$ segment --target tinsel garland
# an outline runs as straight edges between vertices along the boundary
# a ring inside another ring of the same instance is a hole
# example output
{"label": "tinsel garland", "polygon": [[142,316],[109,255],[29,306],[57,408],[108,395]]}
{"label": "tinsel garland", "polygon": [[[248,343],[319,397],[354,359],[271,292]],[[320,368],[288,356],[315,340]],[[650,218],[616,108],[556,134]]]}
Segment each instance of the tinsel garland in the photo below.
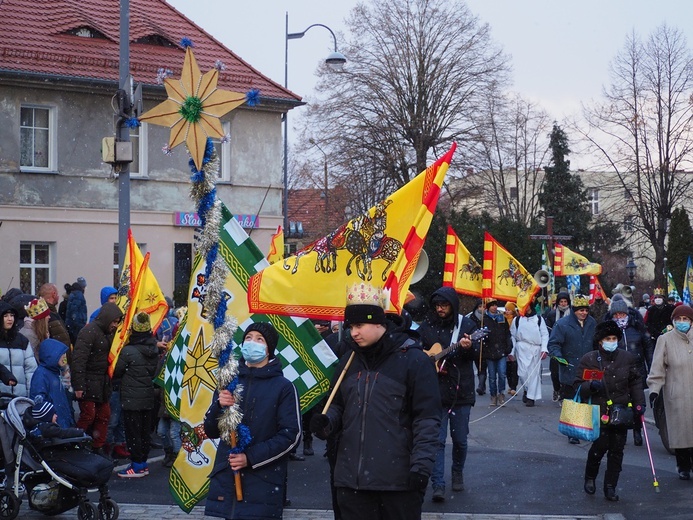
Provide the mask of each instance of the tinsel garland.
{"label": "tinsel garland", "polygon": [[190,163],[192,175],[191,197],[195,201],[201,222],[201,229],[196,242],[196,250],[205,260],[205,272],[206,288],[205,307],[207,311],[207,319],[214,325],[214,333],[210,347],[213,355],[218,359],[219,367],[217,378],[219,388],[228,389],[234,397],[234,405],[224,409],[218,423],[222,440],[231,445],[232,433],[237,432],[237,445],[231,449],[231,453],[242,453],[251,441],[251,434],[249,428],[241,423],[243,417],[240,407],[244,387],[238,382],[238,361],[233,354],[233,336],[237,328],[236,318],[226,316],[227,302],[223,296],[226,279],[229,273],[227,265],[218,254],[220,225],[222,216],[221,203],[216,197],[215,177],[220,165],[212,140],[207,138],[201,170],[197,170],[192,159]]}

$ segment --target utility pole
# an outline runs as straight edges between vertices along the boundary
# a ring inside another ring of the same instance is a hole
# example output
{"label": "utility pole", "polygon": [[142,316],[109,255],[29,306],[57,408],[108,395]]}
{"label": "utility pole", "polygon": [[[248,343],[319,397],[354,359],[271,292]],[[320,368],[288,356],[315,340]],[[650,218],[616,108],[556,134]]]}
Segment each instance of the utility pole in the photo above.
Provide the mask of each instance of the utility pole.
{"label": "utility pole", "polygon": [[[132,86],[130,78],[129,65],[129,0],[120,0],[120,31],[119,54],[119,89],[117,95],[119,111],[116,121],[116,141],[130,143],[130,128],[124,123],[131,117],[132,109]],[[130,162],[120,163],[118,179],[119,200],[118,233],[119,252],[118,257],[120,271],[122,272],[127,243],[128,231],[130,227]]]}

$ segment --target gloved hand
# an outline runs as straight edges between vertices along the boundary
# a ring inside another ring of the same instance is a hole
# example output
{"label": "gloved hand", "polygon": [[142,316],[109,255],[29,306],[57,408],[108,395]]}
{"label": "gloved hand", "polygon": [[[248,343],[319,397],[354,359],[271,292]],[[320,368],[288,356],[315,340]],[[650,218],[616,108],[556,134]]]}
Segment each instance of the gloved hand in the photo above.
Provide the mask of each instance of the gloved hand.
{"label": "gloved hand", "polygon": [[332,430],[328,416],[324,414],[316,414],[311,418],[309,427],[311,432],[317,437],[322,440],[326,440],[330,434]]}
{"label": "gloved hand", "polygon": [[590,390],[592,394],[597,394],[602,392],[604,388],[604,383],[600,380],[592,380],[590,383]]}
{"label": "gloved hand", "polygon": [[650,392],[649,397],[651,408],[654,408],[654,404],[658,397],[658,393],[651,393]]}
{"label": "gloved hand", "polygon": [[419,491],[423,496],[426,491],[429,479],[429,477],[423,474],[417,472],[411,471],[409,474],[408,483],[409,489],[413,491]]}
{"label": "gloved hand", "polygon": [[636,416],[640,416],[644,415],[645,411],[645,406],[643,405],[637,405],[633,407],[633,411]]}

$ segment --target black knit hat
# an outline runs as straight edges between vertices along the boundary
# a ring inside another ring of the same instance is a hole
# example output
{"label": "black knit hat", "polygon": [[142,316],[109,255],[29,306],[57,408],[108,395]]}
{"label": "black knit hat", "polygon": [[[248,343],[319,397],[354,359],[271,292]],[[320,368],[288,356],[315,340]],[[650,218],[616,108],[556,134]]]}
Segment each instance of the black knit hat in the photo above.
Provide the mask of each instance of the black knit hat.
{"label": "black knit hat", "polygon": [[33,406],[31,412],[32,417],[37,421],[42,422],[52,422],[53,416],[56,412],[54,407],[49,401],[44,401],[42,404]]}
{"label": "black knit hat", "polygon": [[279,337],[278,333],[272,324],[268,322],[254,322],[245,329],[244,338],[249,332],[254,331],[259,332],[264,338],[268,348],[269,357],[270,359],[275,357],[275,351],[277,347]]}
{"label": "black knit hat", "polygon": [[593,340],[593,344],[595,348],[599,348],[599,343],[605,338],[612,335],[617,337],[619,341],[622,339],[623,333],[620,327],[613,320],[609,320],[597,324]]}
{"label": "black knit hat", "polygon": [[345,306],[344,321],[344,325],[348,327],[354,324],[363,324],[368,323],[385,325],[386,321],[385,310],[381,307],[376,305],[360,304],[353,305]]}

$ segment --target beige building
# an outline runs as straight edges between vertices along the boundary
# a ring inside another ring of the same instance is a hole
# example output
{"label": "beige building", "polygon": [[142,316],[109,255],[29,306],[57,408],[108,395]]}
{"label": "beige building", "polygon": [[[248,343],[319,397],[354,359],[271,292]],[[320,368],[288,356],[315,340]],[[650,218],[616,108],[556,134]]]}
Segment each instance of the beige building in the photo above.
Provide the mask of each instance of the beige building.
{"label": "beige building", "polygon": [[[119,4],[86,0],[79,2],[60,0],[44,5],[42,16],[33,16],[34,4],[28,0],[6,0],[0,4],[0,26],[6,36],[0,43],[0,254],[0,288],[4,292],[13,286],[33,294],[43,282],[54,282],[60,288],[82,276],[87,280],[86,298],[90,312],[99,306],[100,287],[114,284],[117,279],[118,251],[118,173],[102,161],[101,138],[115,135],[119,70]],[[130,0],[130,69],[134,85],[142,85],[144,112],[167,97],[160,81],[163,73],[179,79],[185,53],[180,40],[190,38],[201,71],[220,68],[218,88],[245,93],[254,88],[260,91],[260,104],[254,107],[241,106],[221,119],[228,138],[215,143],[221,162],[216,194],[242,222],[262,251],[268,250],[270,236],[282,222],[282,115],[301,103],[300,98],[264,76],[170,6],[157,0]],[[130,131],[134,156],[131,165],[131,229],[143,252],[151,252],[150,265],[166,295],[177,295],[178,305],[189,278],[197,211],[189,195],[191,173],[184,145],[176,148],[169,156],[161,152],[169,137],[169,129],[145,124]]]}

